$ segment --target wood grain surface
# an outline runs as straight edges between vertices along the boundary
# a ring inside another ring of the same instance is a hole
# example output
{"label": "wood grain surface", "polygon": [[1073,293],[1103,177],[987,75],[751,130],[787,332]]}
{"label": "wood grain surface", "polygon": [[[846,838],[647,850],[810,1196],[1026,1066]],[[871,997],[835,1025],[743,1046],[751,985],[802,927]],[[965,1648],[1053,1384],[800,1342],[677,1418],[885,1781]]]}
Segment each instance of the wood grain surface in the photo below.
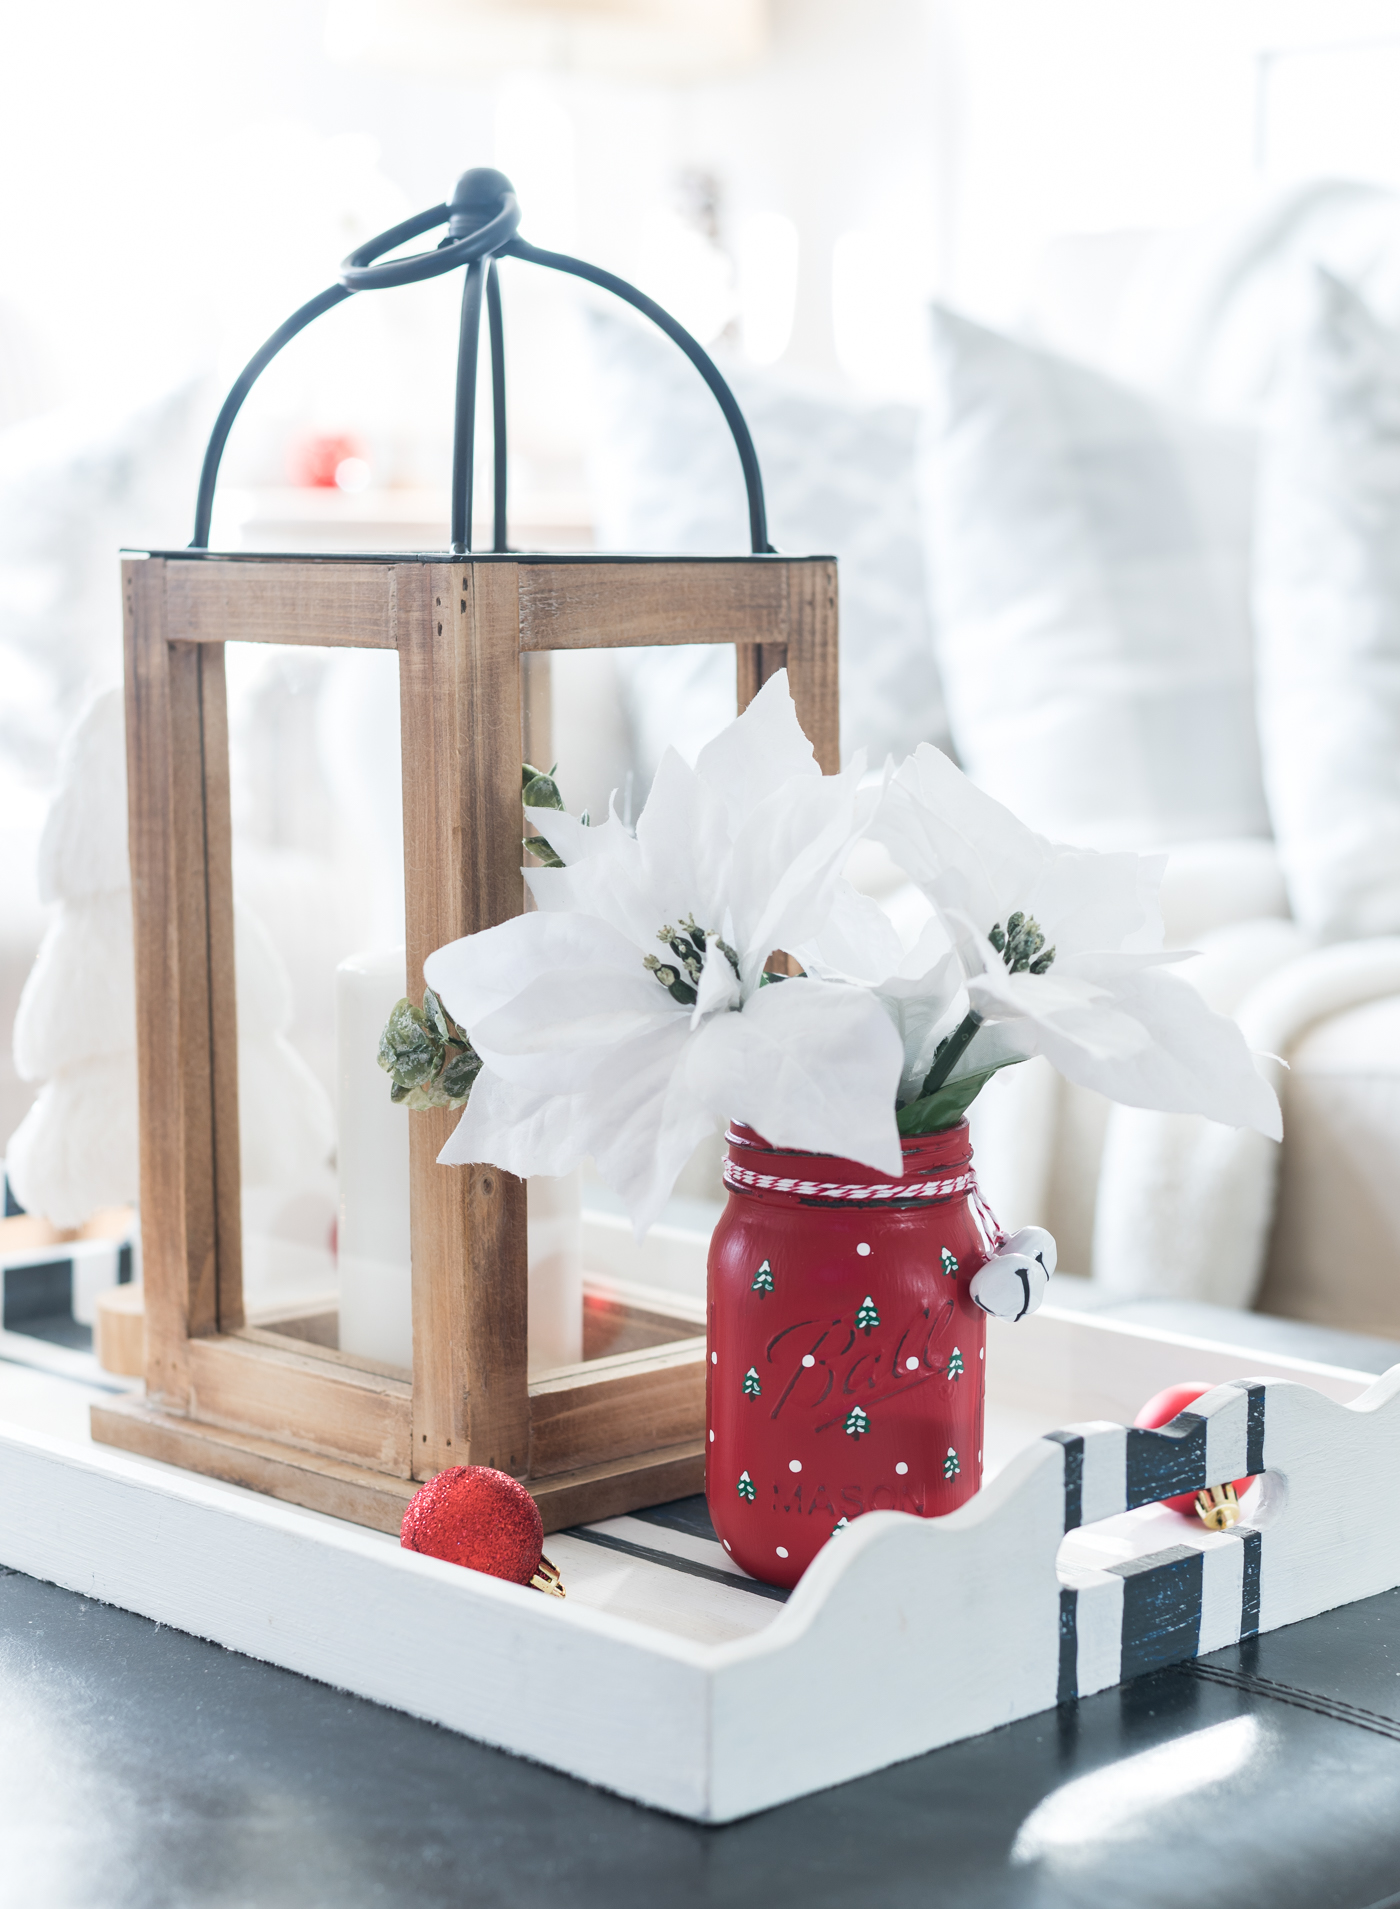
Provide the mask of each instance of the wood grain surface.
{"label": "wood grain surface", "polygon": [[211,1336],[190,1341],[190,1415],[207,1423],[280,1438],[309,1451],[315,1451],[407,1479],[411,1476],[411,1385],[404,1381],[330,1362],[310,1354],[235,1337]]}
{"label": "wood grain surface", "polygon": [[780,561],[741,559],[732,562],[625,564],[600,560],[587,564],[520,566],[520,646],[521,652],[699,643],[785,642],[788,634],[790,569],[806,567]]}
{"label": "wood grain surface", "polygon": [[705,1338],[701,1335],[658,1347],[632,1351],[562,1369],[530,1385],[530,1477],[532,1482],[557,1472],[684,1442],[704,1424]]}
{"label": "wood grain surface", "polygon": [[[332,1456],[292,1446],[284,1439],[205,1424],[141,1401],[122,1399],[91,1407],[92,1435],[96,1441],[256,1491],[355,1524],[398,1535],[405,1508],[420,1484]],[[594,1464],[526,1483],[540,1508],[546,1533],[689,1495],[704,1489],[704,1446],[699,1438],[671,1447]]]}
{"label": "wood grain surface", "polygon": [[[152,1397],[183,1407],[189,1393],[185,1350],[191,1319],[214,1312],[212,1277],[206,1295],[192,1290],[187,1248],[185,1160],[185,1104],[181,1047],[179,918],[176,904],[178,855],[172,801],[170,649],[165,634],[164,563],[157,559],[123,564],[129,828],[133,907],[140,1128],[140,1178],[144,1276],[147,1299],[147,1385]],[[212,1186],[212,1155],[206,1177]]]}
{"label": "wood grain surface", "polygon": [[93,1333],[93,1352],[103,1370],[116,1375],[139,1378],[144,1377],[146,1366],[144,1298],[141,1283],[130,1283],[106,1289],[96,1297]]}
{"label": "wood grain surface", "polygon": [[[525,895],[520,869],[522,722],[516,566],[432,565],[425,570],[431,613],[417,620],[400,646],[409,991],[421,999],[423,961],[435,947],[518,915]],[[415,1373],[413,1416],[414,1475],[423,1477],[451,1464],[482,1463],[520,1474],[528,1464],[526,1212],[523,1184],[489,1166],[442,1169],[435,1162],[458,1117],[437,1109],[413,1118],[410,1147]]]}
{"label": "wood grain surface", "polygon": [[412,591],[422,562],[380,564],[316,562],[274,558],[258,562],[229,561],[161,562],[168,577],[168,636],[171,641],[218,644],[231,640],[344,647],[395,648],[399,618],[397,599],[401,581]]}
{"label": "wood grain surface", "polygon": [[322,1454],[298,1449],[283,1439],[209,1426],[138,1400],[124,1399],[91,1407],[92,1434],[94,1441],[235,1485],[354,1524],[398,1535],[406,1507],[417,1488],[416,1483]]}
{"label": "wood grain surface", "polygon": [[243,1324],[240,1134],[238,1104],[238,1031],[237,1027],[231,809],[225,654],[221,644],[199,648],[200,718],[210,1037],[209,1055],[213,1156],[213,1184],[216,1268],[216,1324],[221,1331],[233,1331]]}

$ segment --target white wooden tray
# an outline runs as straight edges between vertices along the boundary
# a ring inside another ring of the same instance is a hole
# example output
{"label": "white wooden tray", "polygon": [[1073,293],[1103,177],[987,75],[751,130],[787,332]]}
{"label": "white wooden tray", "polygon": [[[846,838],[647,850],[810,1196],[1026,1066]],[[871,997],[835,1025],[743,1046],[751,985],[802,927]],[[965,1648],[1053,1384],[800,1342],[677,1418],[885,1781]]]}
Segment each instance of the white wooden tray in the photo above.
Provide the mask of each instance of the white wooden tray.
{"label": "white wooden tray", "polygon": [[[14,1340],[0,1350],[0,1562],[578,1775],[644,1803],[701,1821],[729,1821],[1186,1658],[1400,1584],[1400,1523],[1391,1514],[1400,1477],[1400,1366],[1382,1379],[1051,1309],[990,1336],[987,1456],[995,1475],[972,1502],[941,1521],[871,1513],[830,1543],[788,1599],[744,1579],[685,1507],[632,1516],[547,1540],[570,1592],[565,1603],[401,1550],[391,1538],[83,1441],[87,1388],[79,1364],[41,1373],[18,1365]],[[1262,1470],[1236,1531],[1215,1534],[1147,1500]],[[1123,1429],[1152,1391],[1185,1379],[1217,1386],[1168,1432]]]}

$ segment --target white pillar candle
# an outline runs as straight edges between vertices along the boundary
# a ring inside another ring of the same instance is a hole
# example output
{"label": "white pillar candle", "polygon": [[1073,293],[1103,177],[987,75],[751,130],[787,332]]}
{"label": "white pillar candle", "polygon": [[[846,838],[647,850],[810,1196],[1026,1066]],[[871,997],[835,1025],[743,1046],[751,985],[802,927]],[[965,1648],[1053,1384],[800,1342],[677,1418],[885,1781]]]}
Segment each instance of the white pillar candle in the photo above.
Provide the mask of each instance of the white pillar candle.
{"label": "white pillar candle", "polygon": [[581,1175],[577,1172],[563,1177],[532,1176],[527,1180],[528,1232],[528,1363],[530,1376],[550,1368],[582,1361],[583,1277]]}
{"label": "white pillar candle", "polygon": [[[376,1062],[379,1039],[393,1006],[406,993],[404,953],[402,949],[351,956],[336,970],[337,1087],[339,1206],[340,1349],[404,1366],[412,1363],[408,1137],[412,1113],[390,1101],[388,1077]],[[528,1363],[531,1374],[582,1359],[582,1225],[580,1176],[534,1177],[527,1182],[529,1289]]]}

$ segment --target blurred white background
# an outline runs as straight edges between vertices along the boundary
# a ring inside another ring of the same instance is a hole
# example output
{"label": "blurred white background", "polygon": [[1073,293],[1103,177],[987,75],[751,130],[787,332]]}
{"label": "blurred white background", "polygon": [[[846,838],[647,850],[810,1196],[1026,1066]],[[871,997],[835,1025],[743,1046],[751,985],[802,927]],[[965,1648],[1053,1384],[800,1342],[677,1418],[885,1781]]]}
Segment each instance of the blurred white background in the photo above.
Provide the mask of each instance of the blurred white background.
{"label": "blurred white background", "polygon": [[[791,470],[818,491],[844,457],[810,436],[796,394],[821,393],[823,429],[879,432],[889,489],[863,500],[872,521],[912,510],[915,415],[933,390],[927,312],[933,298],[986,325],[1121,367],[1150,355],[1151,302],[1124,300],[1135,267],[1165,236],[1230,229],[1292,184],[1333,178],[1400,190],[1400,0],[781,0],[135,0],[7,8],[0,80],[0,939],[0,1026],[7,1026],[46,917],[34,881],[34,850],[66,729],[94,691],[121,678],[115,547],[186,542],[202,441],[227,384],[255,346],[367,236],[445,195],[466,166],[499,165],[517,185],[527,237],[607,265],[652,293],[724,359],[761,441],[779,525],[835,521],[781,502],[790,479],[764,406],[783,394]],[[247,547],[440,547],[445,540],[458,276],[352,300],[295,343],[259,386],[229,445],[214,541]],[[618,465],[648,457],[659,488],[681,491],[705,461],[683,430],[660,457],[647,404],[616,403],[641,375],[571,283],[506,263],[513,538],[545,548],[628,542],[708,548],[731,536],[728,495],[704,523],[675,526],[619,501]],[[335,705],[312,658],[295,670],[271,653],[235,675],[232,738],[260,774],[282,747],[266,815],[249,809],[244,848],[316,849],[337,780],[329,753],[307,780],[305,751]],[[646,684],[627,695],[570,660],[554,700],[575,713],[568,796],[598,808],[626,763],[648,768]],[[843,558],[843,638],[886,615],[854,545]],[[913,695],[896,671],[879,694],[908,703],[911,736],[948,740],[936,682]],[[853,738],[883,747],[887,735],[859,698],[880,672],[872,635],[862,676],[842,685]],[[0,1141],[34,1094],[0,1055]],[[324,1076],[329,1025],[304,1003],[293,1038]],[[910,571],[898,616],[931,656],[922,577]],[[307,487],[308,465],[329,446],[345,483]],[[723,440],[703,481],[734,486]],[[868,565],[893,588],[895,561],[883,546]],[[377,783],[393,783],[391,737]]]}

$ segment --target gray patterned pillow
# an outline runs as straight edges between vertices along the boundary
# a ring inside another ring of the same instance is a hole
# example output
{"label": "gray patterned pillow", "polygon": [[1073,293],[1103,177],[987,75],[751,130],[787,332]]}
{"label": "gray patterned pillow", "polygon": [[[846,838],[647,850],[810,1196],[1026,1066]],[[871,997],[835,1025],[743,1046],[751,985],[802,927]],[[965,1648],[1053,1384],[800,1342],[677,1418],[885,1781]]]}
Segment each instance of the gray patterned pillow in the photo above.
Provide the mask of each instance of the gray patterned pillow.
{"label": "gray patterned pillow", "polygon": [[[722,367],[749,422],[763,471],[772,544],[791,554],[835,555],[839,561],[843,758],[863,745],[874,765],[925,740],[949,747],[943,701],[932,652],[915,475],[918,412],[914,406],[869,403],[802,384],[792,376],[724,363]],[[595,312],[589,321],[598,399],[589,463],[599,548],[637,552],[742,553],[749,548],[746,500],[737,454],[718,406],[694,369],[668,340],[627,317]],[[730,650],[696,647],[619,652],[620,673],[641,774],[647,783],[668,742],[689,757],[734,714],[734,669]]]}

